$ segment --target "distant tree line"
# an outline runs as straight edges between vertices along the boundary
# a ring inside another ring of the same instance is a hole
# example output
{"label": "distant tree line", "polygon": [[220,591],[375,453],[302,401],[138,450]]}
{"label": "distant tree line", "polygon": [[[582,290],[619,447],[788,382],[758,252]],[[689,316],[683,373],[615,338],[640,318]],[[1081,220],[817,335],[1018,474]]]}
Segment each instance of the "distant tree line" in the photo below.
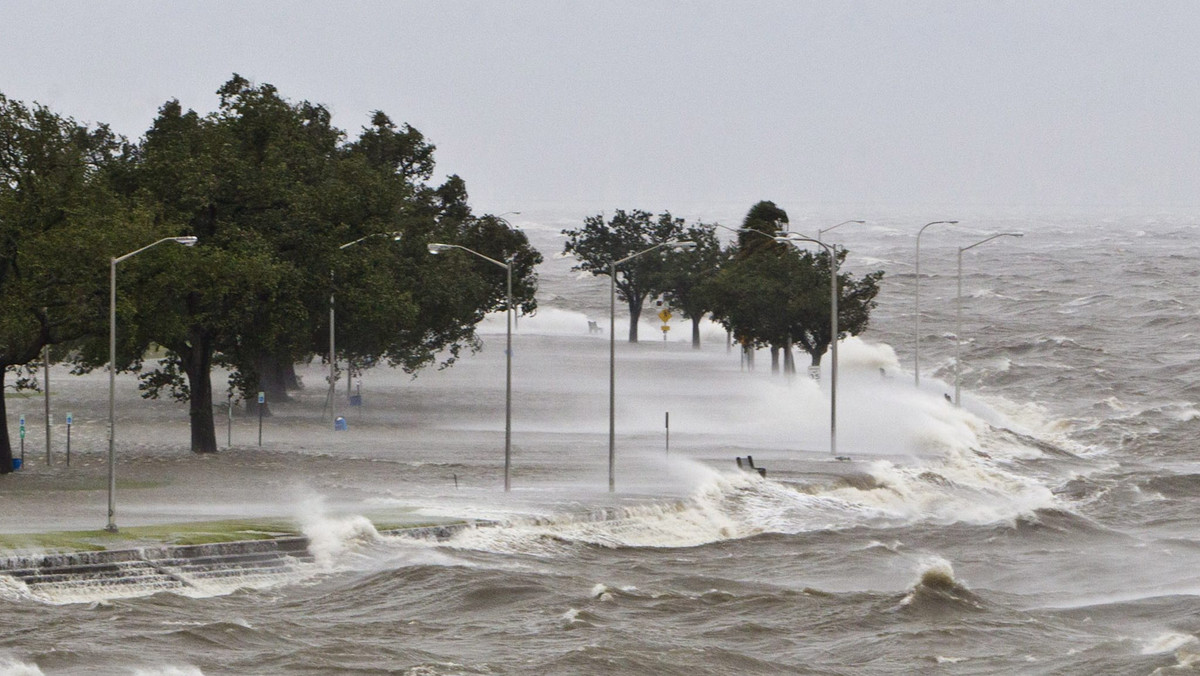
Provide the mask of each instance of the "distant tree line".
{"label": "distant tree line", "polygon": [[[665,212],[657,216],[641,210],[618,210],[606,221],[603,215],[588,217],[581,228],[564,230],[564,251],[579,261],[573,269],[609,276],[610,263],[673,239],[695,242],[693,249],[679,252],[663,246],[658,252],[635,258],[617,269],[615,287],[618,298],[627,305],[630,317],[629,342],[638,342],[637,324],[647,300],[660,297],[692,322],[692,346],[700,347],[700,320],[707,315],[726,328],[744,349],[771,348],[773,369],[778,371],[782,354],[784,370],[793,370],[792,346],[799,346],[817,366],[834,337],[830,335],[830,253],[805,250],[774,240],[778,232],[787,229],[787,212],[766,200],[751,207],[735,237],[723,248],[714,224],[688,223]],[[866,329],[883,274],[880,270],[859,277],[838,270],[838,338],[859,334]],[[840,247],[836,254],[839,267],[848,252]]]}
{"label": "distant tree line", "polygon": [[[236,74],[219,89],[219,109],[206,115],[187,109],[176,99],[164,103],[143,138],[123,139],[104,125],[84,125],[35,103],[29,105],[0,96],[0,387],[13,374],[18,388],[32,385],[30,375],[45,346],[53,346],[52,358],[84,371],[108,363],[109,261],[165,237],[196,235],[196,247],[162,246],[122,264],[118,276],[117,369],[140,371],[144,397],[167,395],[190,403],[191,447],[194,452],[216,452],[211,371],[215,365],[230,369],[229,390],[245,400],[261,389],[278,402],[297,384],[293,365],[327,352],[330,295],[337,297],[337,357],[356,369],[383,362],[413,373],[439,360],[450,364],[464,351],[479,348],[475,327],[486,313],[505,308],[505,271],[470,256],[429,256],[428,242],[457,243],[499,260],[513,260],[514,301],[521,312],[534,312],[539,253],[502,218],[472,214],[464,181],[456,175],[434,183],[434,147],[419,131],[378,111],[353,139],[332,124],[330,112],[321,105],[287,100],[270,84],[255,85]],[[0,395],[0,474],[10,471],[12,454],[3,399]],[[165,351],[162,359],[145,359],[155,345]],[[339,247],[364,237],[352,249]]]}

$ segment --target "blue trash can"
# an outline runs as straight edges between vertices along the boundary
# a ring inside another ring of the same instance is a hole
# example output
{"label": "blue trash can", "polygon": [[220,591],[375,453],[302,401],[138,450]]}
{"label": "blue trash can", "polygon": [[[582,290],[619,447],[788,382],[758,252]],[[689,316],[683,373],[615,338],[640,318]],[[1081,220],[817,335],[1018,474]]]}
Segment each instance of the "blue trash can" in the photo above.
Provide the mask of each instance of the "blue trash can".
{"label": "blue trash can", "polygon": [[338,416],[335,420],[334,427],[335,431],[348,431],[348,423],[344,417]]}
{"label": "blue trash can", "polygon": [[21,458],[12,458],[12,470],[15,471],[20,470],[22,466],[22,462]]}

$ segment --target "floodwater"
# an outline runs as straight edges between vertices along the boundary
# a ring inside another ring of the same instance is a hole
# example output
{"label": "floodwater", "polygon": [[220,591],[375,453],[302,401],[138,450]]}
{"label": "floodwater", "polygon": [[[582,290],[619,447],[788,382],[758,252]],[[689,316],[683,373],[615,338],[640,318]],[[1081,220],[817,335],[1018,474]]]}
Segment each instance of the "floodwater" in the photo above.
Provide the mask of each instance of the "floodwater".
{"label": "floodwater", "polygon": [[[616,343],[615,493],[608,493],[608,295],[604,280],[578,279],[557,253],[559,221],[530,219],[524,226],[549,259],[542,273],[542,312],[519,321],[514,341],[512,493],[503,492],[504,359],[502,318],[488,318],[482,352],[417,378],[377,368],[355,384],[363,405],[350,408],[340,387],[337,405],[350,429],[335,433],[327,418],[322,365],[302,368],[306,385],[293,402],[275,404],[258,447],[258,420],[238,414],[229,429],[233,448],[203,459],[187,453],[186,410],[171,402],[142,402],[132,376],[120,379],[118,523],[124,526],[246,516],[294,518],[320,549],[311,565],[280,579],[236,579],[183,594],[97,588],[89,598],[63,599],[0,582],[0,674],[383,674],[1184,674],[1200,664],[1200,544],[1193,521],[1200,504],[1200,466],[1196,459],[1200,227],[1181,219],[986,220],[925,233],[921,253],[921,387],[913,383],[914,223],[886,221],[841,229],[829,238],[851,247],[850,271],[887,271],[871,329],[839,348],[837,450],[848,462],[830,456],[829,359],[818,381],[772,374],[765,351],[751,370],[716,327],[705,326],[702,350],[691,349],[687,324],[674,319],[665,342],[656,322],[643,324],[640,344]],[[27,470],[0,480],[0,530],[11,533],[100,528],[105,520],[104,431],[107,379],[54,372],[56,464],[46,467],[41,398],[9,395],[9,413],[28,417]],[[364,517],[375,521],[486,520],[442,543],[382,535]],[[961,408],[953,407],[957,247],[1013,229],[1026,237],[997,239],[962,255]],[[62,458],[67,408],[74,413],[72,466]],[[737,470],[735,459],[751,455],[767,478]],[[589,318],[606,332],[589,334]]]}

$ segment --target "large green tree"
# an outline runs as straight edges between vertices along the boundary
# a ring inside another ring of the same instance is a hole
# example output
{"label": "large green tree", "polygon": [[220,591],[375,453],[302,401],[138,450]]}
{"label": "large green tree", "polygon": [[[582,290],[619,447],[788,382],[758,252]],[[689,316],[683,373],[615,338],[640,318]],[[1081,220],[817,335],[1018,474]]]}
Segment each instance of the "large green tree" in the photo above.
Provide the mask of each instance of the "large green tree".
{"label": "large green tree", "polygon": [[[157,219],[166,227],[198,236],[201,242],[187,255],[176,255],[169,270],[141,266],[135,295],[140,303],[136,317],[125,323],[121,367],[141,367],[140,355],[153,343],[168,351],[142,379],[148,397],[164,391],[190,403],[193,451],[216,451],[212,409],[211,367],[216,363],[231,369],[233,385],[245,396],[280,379],[296,360],[327,352],[329,296],[337,298],[340,355],[362,366],[384,360],[415,372],[444,350],[450,363],[464,347],[476,347],[474,326],[504,292],[491,272],[436,264],[424,248],[429,241],[464,242],[522,262],[518,284],[524,306],[532,311],[537,253],[504,222],[471,216],[464,182],[453,175],[437,187],[426,183],[432,171],[432,147],[411,127],[397,128],[380,112],[355,142],[347,143],[322,106],[285,100],[270,84],[255,85],[236,75],[219,90],[220,109],[203,117],[173,101],[166,103],[140,145],[124,183],[130,197],[154,206]],[[362,240],[350,250],[341,245]]]}
{"label": "large green tree", "polygon": [[[40,358],[44,346],[72,342],[84,336],[103,332],[107,324],[108,258],[140,239],[157,236],[147,216],[117,197],[111,187],[112,169],[119,164],[123,143],[104,126],[86,127],[43,106],[23,104],[0,95],[0,393],[7,375]],[[0,395],[0,474],[11,471],[12,457],[4,398]],[[30,384],[24,378],[16,384],[18,388]]]}
{"label": "large green tree", "polygon": [[728,257],[715,233],[717,227],[700,223],[686,227],[682,238],[695,243],[695,248],[672,255],[668,260],[664,272],[664,296],[672,308],[678,309],[684,317],[691,321],[691,339],[694,350],[701,348],[700,323],[713,307],[710,282],[725,263]]}
{"label": "large green tree", "polygon": [[[572,269],[590,272],[594,275],[610,275],[610,264],[671,240],[684,239],[685,225],[683,219],[673,217],[666,211],[656,218],[648,212],[637,210],[629,211],[617,210],[607,223],[602,214],[586,218],[582,227],[563,231],[567,238],[563,252],[574,255],[578,262]],[[627,304],[630,318],[629,342],[638,342],[638,322],[647,298],[659,295],[667,289],[664,260],[673,254],[665,248],[660,251],[640,256],[624,263],[616,270],[615,287],[617,296]]]}
{"label": "large green tree", "polygon": [[[829,253],[798,250],[791,245],[774,241],[773,236],[787,224],[786,213],[770,202],[760,202],[751,209],[744,222],[737,245],[731,248],[729,261],[714,278],[708,291],[714,318],[728,328],[742,344],[772,348],[774,358],[781,350],[789,363],[791,345],[798,344],[810,357],[812,366],[819,365],[832,340],[830,321],[830,258]],[[867,328],[883,272],[878,270],[859,277],[840,271],[840,263],[846,259],[846,250],[838,249],[838,339],[859,334]]]}

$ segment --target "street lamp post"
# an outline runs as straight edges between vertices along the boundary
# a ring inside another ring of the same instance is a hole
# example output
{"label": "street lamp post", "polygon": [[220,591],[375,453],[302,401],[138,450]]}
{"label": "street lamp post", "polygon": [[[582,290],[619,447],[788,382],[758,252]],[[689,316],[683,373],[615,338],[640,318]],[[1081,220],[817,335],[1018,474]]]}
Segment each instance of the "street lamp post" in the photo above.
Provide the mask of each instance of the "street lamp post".
{"label": "street lamp post", "polygon": [[968,246],[959,248],[957,256],[957,290],[955,336],[956,341],[955,348],[955,395],[954,400],[955,406],[960,406],[960,365],[961,331],[962,281],[962,253],[965,251],[1000,237],[1022,237],[1024,233],[1002,233],[993,235]]}
{"label": "street lamp post", "polygon": [[815,239],[792,234],[775,237],[775,241],[791,243],[796,246],[799,241],[814,243],[824,248],[830,256],[831,278],[830,290],[831,296],[831,341],[830,346],[831,368],[830,381],[831,391],[830,451],[832,456],[838,457],[837,452],[836,434],[837,422],[836,394],[838,367],[837,347],[838,343],[838,266],[835,246],[828,245]]}
{"label": "street lamp post", "polygon": [[919,353],[920,343],[920,325],[919,292],[920,273],[919,268],[920,238],[925,229],[935,224],[957,224],[958,220],[944,220],[926,223],[918,232],[916,239],[916,247],[914,281],[915,323],[914,366],[914,373],[915,385],[919,387],[920,363]]}
{"label": "street lamp post", "polygon": [[116,280],[117,264],[162,243],[170,241],[191,247],[198,241],[196,236],[183,236],[165,238],[122,256],[110,259],[110,309],[109,318],[110,322],[109,401],[108,466],[108,509],[106,531],[114,533],[118,531],[115,521],[116,508],[115,503],[116,474],[115,469],[115,376],[116,354]]}
{"label": "street lamp post", "polygon": [[[328,398],[330,406],[331,417],[336,427],[336,364],[335,341],[335,307],[334,284],[334,271],[330,269],[330,293],[329,308],[330,316],[329,339],[329,357],[330,369]],[[395,241],[399,241],[402,233],[396,232],[381,232],[367,235],[339,246],[338,250],[343,250],[355,245],[371,237],[382,236],[390,237]]]}
{"label": "street lamp post", "polygon": [[463,246],[454,244],[430,243],[428,247],[429,254],[436,254],[453,249],[460,249],[505,269],[506,273],[506,377],[505,406],[505,454],[504,487],[505,491],[509,492],[511,488],[510,476],[511,468],[511,421],[512,399],[512,330],[513,326],[512,259],[505,263]]}
{"label": "street lamp post", "polygon": [[615,491],[615,297],[615,274],[617,266],[643,255],[668,246],[676,250],[689,250],[695,248],[696,243],[690,241],[668,240],[610,263],[610,338],[609,427],[608,484],[610,493]]}

